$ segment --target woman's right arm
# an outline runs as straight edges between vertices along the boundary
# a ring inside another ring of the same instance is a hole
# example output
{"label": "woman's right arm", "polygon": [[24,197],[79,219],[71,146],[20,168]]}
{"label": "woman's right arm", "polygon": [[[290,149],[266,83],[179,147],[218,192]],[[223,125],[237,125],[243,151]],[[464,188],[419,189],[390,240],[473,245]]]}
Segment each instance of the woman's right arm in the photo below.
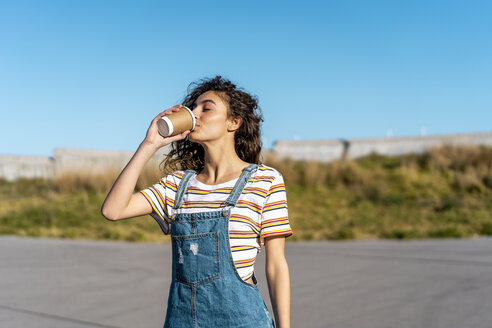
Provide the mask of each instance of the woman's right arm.
{"label": "woman's right arm", "polygon": [[104,217],[109,220],[120,220],[152,213],[152,208],[142,194],[133,192],[135,188],[138,178],[146,164],[158,149],[171,143],[171,142],[183,139],[189,134],[189,130],[175,136],[169,137],[163,137],[158,133],[157,122],[161,117],[175,111],[178,111],[181,105],[177,105],[161,113],[153,119],[147,133],[146,137],[128,163],[117,178],[102,205],[101,212]]}

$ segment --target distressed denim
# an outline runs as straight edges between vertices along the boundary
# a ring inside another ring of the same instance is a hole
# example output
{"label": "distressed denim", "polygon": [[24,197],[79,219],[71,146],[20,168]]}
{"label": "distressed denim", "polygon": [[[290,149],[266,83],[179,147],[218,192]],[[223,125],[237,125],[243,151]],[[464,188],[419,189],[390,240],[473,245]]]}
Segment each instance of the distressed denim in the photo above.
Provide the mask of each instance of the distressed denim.
{"label": "distressed denim", "polygon": [[[225,204],[220,210],[196,213],[176,214],[172,219],[172,226],[171,231],[173,260],[172,265],[172,280],[169,293],[168,305],[164,327],[232,327],[251,328],[274,327],[274,322],[261,296],[257,285],[244,282],[238,274],[233,262],[229,239],[229,228],[230,208],[235,206],[246,184],[257,164],[250,164],[242,173]],[[189,180],[197,172],[187,169],[178,188],[175,199],[174,209],[179,209]]]}

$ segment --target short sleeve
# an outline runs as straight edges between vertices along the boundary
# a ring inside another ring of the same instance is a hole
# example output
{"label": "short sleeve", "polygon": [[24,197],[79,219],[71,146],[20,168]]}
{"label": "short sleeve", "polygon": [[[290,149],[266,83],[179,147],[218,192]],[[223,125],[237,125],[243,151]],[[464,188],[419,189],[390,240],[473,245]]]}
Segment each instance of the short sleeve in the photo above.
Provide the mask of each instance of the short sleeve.
{"label": "short sleeve", "polygon": [[170,183],[169,176],[163,178],[157,183],[143,190],[139,191],[145,198],[149,203],[153,209],[153,211],[150,215],[155,219],[161,228],[164,234],[169,234],[169,229],[170,223],[167,205],[166,197],[170,198],[169,197],[168,192]]}
{"label": "short sleeve", "polygon": [[284,235],[286,237],[292,235],[292,230],[290,226],[288,215],[287,198],[284,180],[281,174],[276,172],[275,177],[268,191],[264,206],[262,210],[261,219],[260,244],[262,247],[264,244],[264,238],[274,236]]}

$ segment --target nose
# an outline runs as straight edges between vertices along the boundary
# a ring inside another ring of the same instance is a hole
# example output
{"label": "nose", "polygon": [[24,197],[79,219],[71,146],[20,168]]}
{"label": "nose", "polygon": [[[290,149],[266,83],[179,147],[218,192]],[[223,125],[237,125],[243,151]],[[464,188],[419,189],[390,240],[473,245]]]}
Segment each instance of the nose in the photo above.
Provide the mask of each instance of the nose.
{"label": "nose", "polygon": [[196,108],[196,106],[193,110],[192,108],[192,112],[196,120],[197,119],[200,117],[198,116],[197,115],[197,111],[195,110]]}

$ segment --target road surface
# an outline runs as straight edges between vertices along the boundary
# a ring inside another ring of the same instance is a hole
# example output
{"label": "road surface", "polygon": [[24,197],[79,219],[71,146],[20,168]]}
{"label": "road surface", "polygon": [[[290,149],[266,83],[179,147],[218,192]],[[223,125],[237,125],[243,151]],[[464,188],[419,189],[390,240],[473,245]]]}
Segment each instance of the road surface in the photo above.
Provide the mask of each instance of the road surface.
{"label": "road surface", "polygon": [[[458,328],[492,328],[492,237],[463,240],[382,241],[378,240],[331,242],[307,242],[287,243],[286,252],[290,268],[292,287],[292,327],[377,328],[435,327]],[[171,244],[142,244],[136,243],[30,238],[3,236],[0,240],[0,327],[73,328],[104,327],[163,327],[167,298],[167,291],[170,281]],[[260,288],[268,306],[270,306],[264,271],[264,252],[261,252],[255,266]]]}

